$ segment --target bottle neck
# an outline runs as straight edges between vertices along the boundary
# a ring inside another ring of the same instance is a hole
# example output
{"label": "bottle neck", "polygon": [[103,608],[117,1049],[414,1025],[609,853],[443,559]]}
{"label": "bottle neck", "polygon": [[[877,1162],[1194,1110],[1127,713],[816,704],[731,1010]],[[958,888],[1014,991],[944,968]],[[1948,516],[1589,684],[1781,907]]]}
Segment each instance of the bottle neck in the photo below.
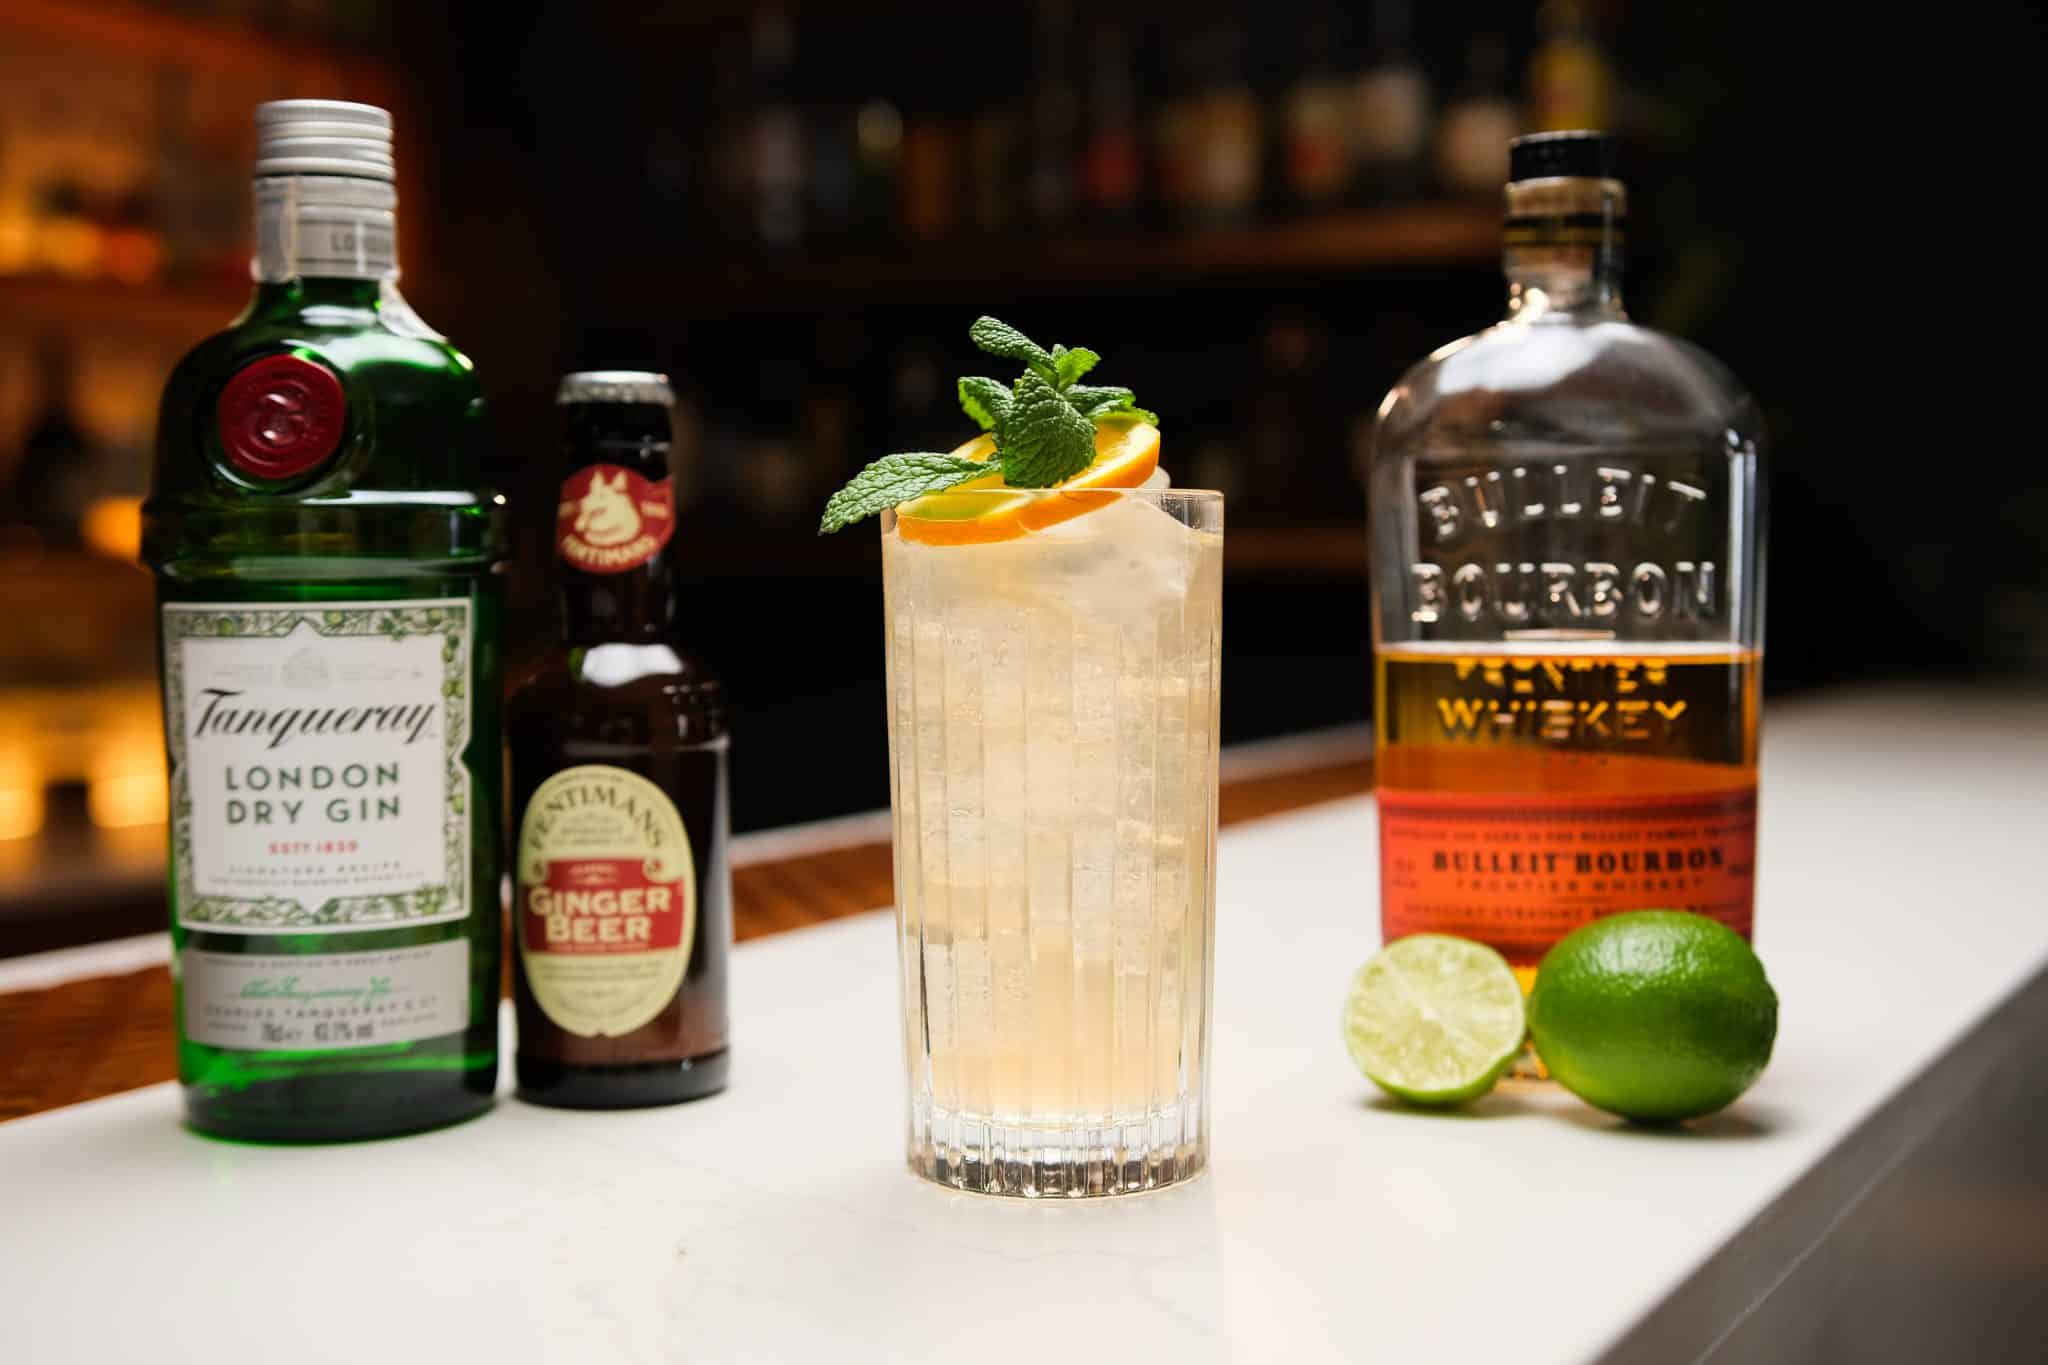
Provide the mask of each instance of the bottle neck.
{"label": "bottle neck", "polygon": [[[594,465],[610,471],[626,470],[660,491],[655,501],[667,500],[669,517],[673,515],[667,440],[576,445],[563,467],[561,516],[567,519],[558,526],[556,572],[564,625],[564,642],[573,647],[618,642],[649,643],[672,640],[681,612],[677,551],[672,526],[658,535],[655,519],[641,515],[651,509],[637,505],[632,513],[597,511],[597,517],[631,515],[637,526],[632,538],[622,531],[607,539],[622,540],[628,553],[639,533],[661,539],[660,547],[643,561],[605,573],[577,566],[559,547],[563,529],[589,536],[601,529],[578,514],[590,512],[588,504],[569,505],[576,487],[588,488],[580,476]],[[638,501],[636,488],[621,488],[618,496]]]}
{"label": "bottle neck", "polygon": [[256,252],[251,264],[252,278],[262,287],[319,282],[333,284],[324,293],[374,298],[399,275],[396,251],[395,190],[388,182],[344,176],[285,175],[255,180]]}
{"label": "bottle neck", "polygon": [[617,642],[654,643],[673,640],[678,623],[680,606],[673,545],[664,548],[645,564],[621,572],[604,574],[590,573],[562,566],[559,571],[565,643],[575,648]]}
{"label": "bottle neck", "polygon": [[1627,191],[1615,180],[1562,177],[1515,182],[1507,186],[1504,263],[1508,286],[1508,317],[1522,322],[1554,317],[1585,320],[1626,318],[1622,294]]}

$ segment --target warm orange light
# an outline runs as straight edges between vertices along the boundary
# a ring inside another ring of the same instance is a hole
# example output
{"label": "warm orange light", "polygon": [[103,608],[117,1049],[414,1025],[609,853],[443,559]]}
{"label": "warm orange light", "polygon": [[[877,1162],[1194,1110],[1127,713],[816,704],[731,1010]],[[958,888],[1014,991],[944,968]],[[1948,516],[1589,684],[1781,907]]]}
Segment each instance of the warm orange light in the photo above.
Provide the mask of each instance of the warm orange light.
{"label": "warm orange light", "polygon": [[168,795],[162,750],[153,733],[130,731],[109,738],[92,760],[87,783],[87,813],[92,823],[101,829],[116,829],[164,822],[168,812]]}
{"label": "warm orange light", "polygon": [[8,736],[9,742],[0,745],[0,840],[27,838],[36,834],[44,822],[45,808],[42,773],[27,751],[12,742],[14,736]]}
{"label": "warm orange light", "polygon": [[22,743],[20,735],[10,730],[0,734],[0,841],[31,837],[41,829],[45,815],[44,788],[45,775],[33,752]]}
{"label": "warm orange light", "polygon": [[88,505],[81,518],[80,536],[91,549],[109,557],[134,561],[139,557],[141,537],[141,499],[133,497],[98,498]]}
{"label": "warm orange light", "polygon": [[10,275],[27,271],[33,266],[35,249],[34,237],[35,227],[34,219],[25,211],[16,206],[0,204],[0,274]]}
{"label": "warm orange light", "polygon": [[13,787],[0,787],[0,841],[27,838],[39,833],[44,819],[44,801],[42,789],[38,786],[17,786]]}
{"label": "warm orange light", "polygon": [[117,777],[95,778],[89,782],[87,793],[88,816],[96,827],[111,829],[162,823],[168,816],[168,796],[165,781],[159,773]]}

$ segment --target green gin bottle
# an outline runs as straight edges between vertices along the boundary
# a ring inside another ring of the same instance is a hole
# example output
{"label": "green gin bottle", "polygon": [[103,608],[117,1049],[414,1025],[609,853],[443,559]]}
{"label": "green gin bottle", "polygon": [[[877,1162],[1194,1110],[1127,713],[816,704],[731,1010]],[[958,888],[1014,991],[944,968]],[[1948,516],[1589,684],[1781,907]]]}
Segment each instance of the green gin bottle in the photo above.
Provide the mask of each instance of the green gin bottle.
{"label": "green gin bottle", "polygon": [[488,1108],[496,1076],[501,927],[500,569],[505,555],[503,501],[484,482],[484,402],[471,363],[411,310],[397,291],[391,119],[381,108],[295,99],[257,109],[255,292],[241,317],[181,360],[163,393],[151,492],[145,507],[144,557],[156,574],[172,813],[169,897],[178,1001],[180,1069],[189,1123],[208,1134],[268,1141],[359,1139],[439,1126]]}

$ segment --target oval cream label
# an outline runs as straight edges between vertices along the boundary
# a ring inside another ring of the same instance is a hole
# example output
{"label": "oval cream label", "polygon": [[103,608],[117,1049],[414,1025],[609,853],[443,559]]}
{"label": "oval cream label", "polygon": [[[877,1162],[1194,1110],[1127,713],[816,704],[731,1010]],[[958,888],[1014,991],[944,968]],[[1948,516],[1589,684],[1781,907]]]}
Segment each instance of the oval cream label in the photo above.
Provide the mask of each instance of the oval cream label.
{"label": "oval cream label", "polygon": [[695,870],[684,823],[672,802],[656,784],[637,774],[608,765],[580,765],[553,774],[533,793],[522,819],[518,860],[517,937],[527,980],[540,1009],[566,1032],[588,1037],[623,1035],[648,1023],[668,1005],[682,983],[697,927]]}

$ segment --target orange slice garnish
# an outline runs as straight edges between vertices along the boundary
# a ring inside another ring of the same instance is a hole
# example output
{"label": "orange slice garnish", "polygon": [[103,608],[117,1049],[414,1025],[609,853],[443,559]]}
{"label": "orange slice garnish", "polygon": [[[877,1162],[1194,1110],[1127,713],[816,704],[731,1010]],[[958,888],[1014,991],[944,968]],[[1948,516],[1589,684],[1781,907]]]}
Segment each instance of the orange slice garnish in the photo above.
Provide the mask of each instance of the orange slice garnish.
{"label": "orange slice garnish", "polygon": [[[1013,539],[1089,512],[1115,500],[1116,492],[1142,485],[1158,466],[1160,435],[1156,426],[1136,418],[1113,418],[1096,425],[1094,461],[1084,470],[1049,490],[1007,490],[999,472],[914,500],[898,509],[896,530],[903,539],[931,545],[983,544]],[[994,441],[986,433],[958,447],[952,454],[966,459],[989,460],[994,454]]]}

